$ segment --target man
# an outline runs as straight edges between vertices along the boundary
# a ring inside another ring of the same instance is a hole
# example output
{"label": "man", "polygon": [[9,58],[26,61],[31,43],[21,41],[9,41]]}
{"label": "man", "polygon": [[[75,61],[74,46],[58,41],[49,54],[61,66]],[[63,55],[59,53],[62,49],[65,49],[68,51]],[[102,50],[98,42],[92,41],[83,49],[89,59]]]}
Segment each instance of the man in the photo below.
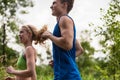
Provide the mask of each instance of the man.
{"label": "man", "polygon": [[54,29],[53,34],[52,34],[48,31],[44,32],[41,37],[41,38],[46,39],[50,39],[53,43],[53,55],[54,67],[53,65],[54,69],[54,80],[81,80],[80,74],[76,64],[75,59],[76,55],[77,55],[81,54],[83,50],[82,49],[79,45],[78,41],[76,39],[76,31],[74,23],[71,17],[68,16],[68,14],[72,8],[73,6],[74,0],[54,0],[52,6],[50,7],[52,10],[52,14],[54,17],[55,15],[57,19],[57,23]]}

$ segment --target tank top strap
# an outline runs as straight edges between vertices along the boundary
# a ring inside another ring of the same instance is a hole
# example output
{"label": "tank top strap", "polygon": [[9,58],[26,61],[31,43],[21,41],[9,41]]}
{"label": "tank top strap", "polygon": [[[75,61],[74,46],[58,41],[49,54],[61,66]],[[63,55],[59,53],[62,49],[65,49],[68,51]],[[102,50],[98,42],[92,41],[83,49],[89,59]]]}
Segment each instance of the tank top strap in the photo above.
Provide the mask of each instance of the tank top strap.
{"label": "tank top strap", "polygon": [[60,18],[64,16],[66,16],[70,18],[73,22],[74,27],[75,26],[74,21],[69,15],[62,15],[58,20],[57,24],[58,23],[59,25]]}

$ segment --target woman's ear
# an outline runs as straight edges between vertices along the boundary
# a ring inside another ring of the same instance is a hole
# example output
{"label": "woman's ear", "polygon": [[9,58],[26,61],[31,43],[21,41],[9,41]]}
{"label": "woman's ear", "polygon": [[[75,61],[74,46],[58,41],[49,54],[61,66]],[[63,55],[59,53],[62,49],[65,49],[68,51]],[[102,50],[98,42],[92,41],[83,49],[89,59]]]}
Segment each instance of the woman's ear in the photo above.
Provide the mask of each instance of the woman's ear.
{"label": "woman's ear", "polygon": [[32,39],[32,33],[29,32],[27,33],[29,38],[31,37]]}

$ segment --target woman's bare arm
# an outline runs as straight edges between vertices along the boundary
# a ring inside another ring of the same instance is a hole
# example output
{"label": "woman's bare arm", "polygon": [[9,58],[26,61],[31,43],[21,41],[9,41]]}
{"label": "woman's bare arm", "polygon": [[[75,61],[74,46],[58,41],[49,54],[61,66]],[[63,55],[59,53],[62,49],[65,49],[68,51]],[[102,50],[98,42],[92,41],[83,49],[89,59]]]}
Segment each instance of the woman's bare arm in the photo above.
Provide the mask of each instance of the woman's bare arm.
{"label": "woman's bare arm", "polygon": [[12,66],[8,67],[7,72],[13,74],[17,76],[24,77],[31,77],[35,72],[35,54],[34,56],[35,52],[34,49],[32,47],[28,47],[26,50],[26,55],[27,65],[27,69],[25,70],[15,70]]}

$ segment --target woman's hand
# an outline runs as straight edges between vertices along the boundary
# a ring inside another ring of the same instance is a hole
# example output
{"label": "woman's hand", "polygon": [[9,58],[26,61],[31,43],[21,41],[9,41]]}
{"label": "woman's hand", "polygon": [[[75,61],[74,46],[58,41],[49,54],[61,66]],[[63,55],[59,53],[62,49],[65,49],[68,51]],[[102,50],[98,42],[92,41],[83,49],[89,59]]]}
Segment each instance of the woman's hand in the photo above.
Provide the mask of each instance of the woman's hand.
{"label": "woman's hand", "polygon": [[8,77],[6,78],[4,79],[6,80],[15,80],[15,78]]}
{"label": "woman's hand", "polygon": [[14,70],[15,69],[11,66],[9,66],[8,68],[7,66],[6,72],[10,74],[12,74]]}

